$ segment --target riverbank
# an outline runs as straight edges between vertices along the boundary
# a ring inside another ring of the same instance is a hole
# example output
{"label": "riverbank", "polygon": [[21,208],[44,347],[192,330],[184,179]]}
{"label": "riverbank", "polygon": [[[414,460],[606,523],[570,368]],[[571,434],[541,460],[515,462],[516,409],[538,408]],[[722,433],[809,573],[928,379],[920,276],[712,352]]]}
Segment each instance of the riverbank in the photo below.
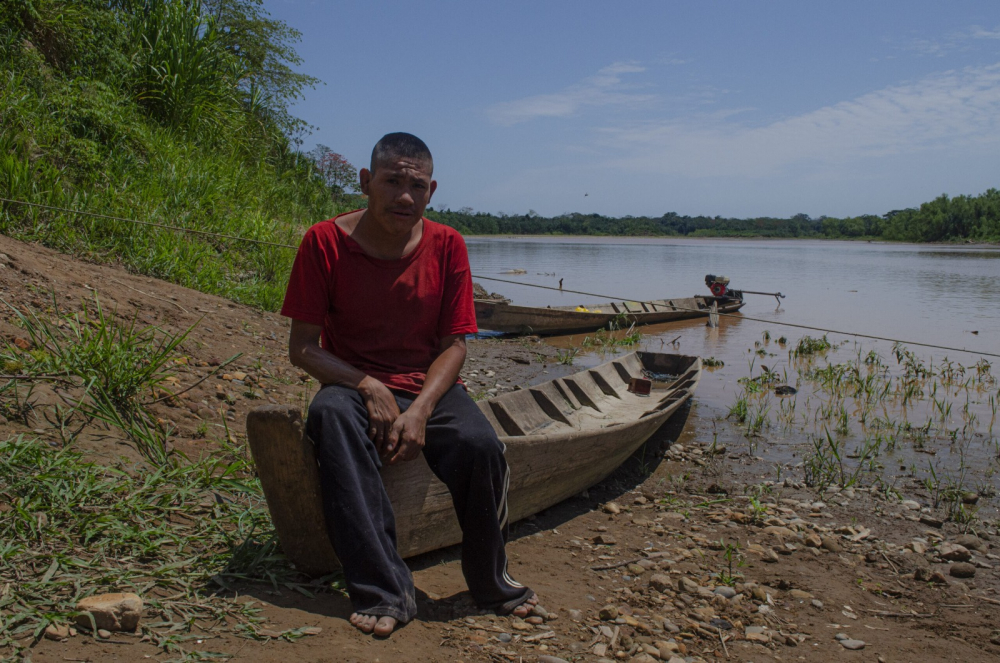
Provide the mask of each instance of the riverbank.
{"label": "riverbank", "polygon": [[[156,327],[171,335],[188,334],[163,361],[163,380],[140,385],[134,395],[184,467],[144,503],[138,502],[153,473],[155,449],[139,452],[140,430],[101,422],[83,409],[85,385],[19,378],[4,391],[0,439],[9,439],[0,464],[0,505],[8,531],[0,578],[4,655],[28,647],[33,661],[139,659],[164,655],[192,659],[201,651],[229,660],[485,661],[584,660],[877,660],[979,660],[1000,658],[993,630],[1000,614],[996,524],[985,522],[968,532],[907,487],[872,491],[852,487],[815,493],[795,473],[775,476],[774,469],[740,447],[741,433],[717,420],[704,394],[677,416],[639,453],[600,485],[515,526],[509,548],[512,575],[539,592],[545,611],[526,621],[480,614],[468,603],[455,547],[410,560],[420,592],[418,619],[384,642],[362,635],[345,622],[350,609],[335,577],[318,584],[295,574],[275,551],[245,447],[245,413],[263,402],[306,404],[317,386],[286,362],[287,321],[224,299],[0,237],[0,289],[10,308],[0,316],[0,332],[7,341],[4,373],[25,376],[41,361],[51,376],[74,349],[99,348],[88,331]],[[473,340],[464,374],[473,393],[507,390],[580,370],[559,360],[558,349],[536,339]],[[100,638],[67,631],[79,595],[117,590],[140,592],[146,604],[139,633]],[[141,340],[131,343],[148,361],[156,348]],[[55,493],[75,484],[79,493]],[[46,333],[32,316],[50,323]]]}

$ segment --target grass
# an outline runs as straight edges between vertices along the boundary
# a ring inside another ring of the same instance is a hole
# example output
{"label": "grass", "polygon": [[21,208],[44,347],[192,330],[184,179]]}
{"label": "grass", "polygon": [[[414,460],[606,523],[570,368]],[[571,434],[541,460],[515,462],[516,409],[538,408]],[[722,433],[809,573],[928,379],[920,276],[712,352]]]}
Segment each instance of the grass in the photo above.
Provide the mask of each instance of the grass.
{"label": "grass", "polygon": [[[167,438],[170,432],[162,428],[148,409],[151,402],[166,393],[162,387],[172,374],[170,359],[192,329],[179,334],[169,334],[156,327],[139,325],[136,316],[123,321],[105,311],[96,295],[91,302],[84,302],[80,313],[47,319],[31,311],[23,311],[8,304],[15,315],[16,323],[24,329],[33,350],[27,352],[8,341],[0,353],[0,364],[16,367],[29,379],[40,376],[64,376],[69,395],[61,396],[63,403],[53,406],[48,421],[56,424],[63,444],[71,444],[79,432],[95,419],[120,430],[141,455],[157,469],[168,463]],[[31,383],[27,394],[21,395],[19,381],[11,380],[5,389],[14,399],[13,409],[23,411],[30,399]],[[59,311],[58,302],[53,294],[53,311]]]}
{"label": "grass", "polygon": [[167,653],[188,653],[184,641],[195,628],[254,637],[258,609],[224,591],[235,581],[256,580],[309,593],[280,553],[258,484],[241,448],[223,446],[223,451],[207,460],[170,466],[150,473],[136,473],[125,467],[106,467],[89,463],[74,449],[54,449],[40,440],[20,436],[0,442],[0,493],[5,514],[0,523],[0,579],[7,587],[0,601],[0,646],[17,650],[37,640],[48,625],[72,620],[76,602],[87,595],[109,591],[132,591],[141,595],[151,610],[163,616],[160,621],[145,619],[142,628]]}

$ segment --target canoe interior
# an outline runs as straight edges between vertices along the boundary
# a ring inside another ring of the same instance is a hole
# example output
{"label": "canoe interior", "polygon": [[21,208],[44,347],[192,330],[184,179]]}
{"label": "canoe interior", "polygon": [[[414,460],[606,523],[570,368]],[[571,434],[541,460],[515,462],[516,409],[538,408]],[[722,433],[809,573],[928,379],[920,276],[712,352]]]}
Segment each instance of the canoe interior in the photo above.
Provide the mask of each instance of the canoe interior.
{"label": "canoe interior", "polygon": [[[693,394],[700,376],[701,362],[697,357],[640,352],[635,352],[579,373],[477,403],[505,445],[510,474],[509,509],[512,522],[549,507],[601,481],[630,456]],[[304,436],[299,410],[286,406],[264,406],[248,416],[248,438],[282,548],[298,568],[315,576],[335,570],[337,560],[324,534],[318,472],[311,442]],[[422,456],[412,462],[383,467],[381,474],[396,515],[398,549],[406,557],[461,542],[461,534],[447,488],[433,475]],[[635,376],[654,380],[649,397],[628,392],[629,380]]]}

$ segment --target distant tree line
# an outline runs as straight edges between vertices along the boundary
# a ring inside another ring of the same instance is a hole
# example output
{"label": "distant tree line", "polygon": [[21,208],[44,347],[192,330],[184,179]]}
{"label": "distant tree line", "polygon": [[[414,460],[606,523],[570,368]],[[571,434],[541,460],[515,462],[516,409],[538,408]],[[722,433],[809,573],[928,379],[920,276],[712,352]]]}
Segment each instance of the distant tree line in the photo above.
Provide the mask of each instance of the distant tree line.
{"label": "distant tree line", "polygon": [[760,217],[743,219],[735,218],[681,215],[671,212],[659,217],[639,216],[610,217],[597,214],[571,213],[553,217],[543,217],[532,211],[522,215],[492,214],[465,208],[456,211],[428,209],[428,217],[471,235],[579,235],[724,237],[823,238],[837,239],[860,238],[915,242],[954,242],[959,241],[1000,242],[1000,190],[991,189],[978,196],[941,196],[916,208],[891,211],[883,215],[865,215],[844,218],[822,217],[814,219],[803,213],[788,218]]}

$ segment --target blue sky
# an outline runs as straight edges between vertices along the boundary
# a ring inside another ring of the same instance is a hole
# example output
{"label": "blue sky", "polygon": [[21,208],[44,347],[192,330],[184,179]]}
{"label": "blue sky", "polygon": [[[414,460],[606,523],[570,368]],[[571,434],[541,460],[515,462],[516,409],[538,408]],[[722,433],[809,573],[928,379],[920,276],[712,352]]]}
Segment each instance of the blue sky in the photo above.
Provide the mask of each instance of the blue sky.
{"label": "blue sky", "polygon": [[731,216],[846,215],[877,213],[915,205],[940,195],[975,194],[1000,185],[1000,2],[874,1],[590,2],[586,1],[336,2],[325,0],[265,0],[266,9],[302,32],[303,70],[325,81],[295,107],[295,113],[316,127],[303,148],[323,142],[358,166],[365,165],[374,142],[388,131],[409,131],[426,140],[434,155],[438,187],[433,206],[513,213],[595,212],[614,216],[677,213]]}

